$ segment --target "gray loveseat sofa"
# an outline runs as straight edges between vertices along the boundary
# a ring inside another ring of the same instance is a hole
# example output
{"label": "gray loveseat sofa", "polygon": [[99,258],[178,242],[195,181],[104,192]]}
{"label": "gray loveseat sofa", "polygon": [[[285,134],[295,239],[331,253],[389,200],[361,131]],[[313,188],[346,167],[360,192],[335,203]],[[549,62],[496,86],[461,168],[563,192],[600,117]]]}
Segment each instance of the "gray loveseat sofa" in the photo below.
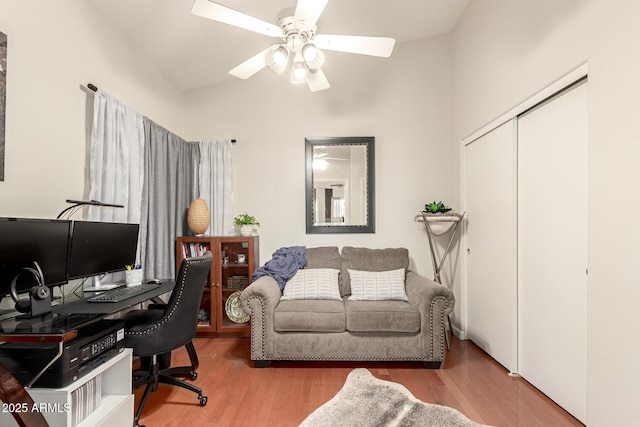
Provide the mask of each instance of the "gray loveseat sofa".
{"label": "gray loveseat sofa", "polygon": [[[242,307],[251,317],[251,357],[256,367],[268,367],[273,360],[333,361],[419,361],[429,368],[439,368],[445,357],[445,323],[454,306],[454,295],[448,288],[408,270],[409,262],[408,252],[405,248],[375,249],[344,247],[341,254],[337,246],[306,249],[307,264],[304,269],[332,268],[340,270],[339,281],[341,300],[281,300],[281,289],[272,277],[266,276],[257,279],[246,288],[241,297]],[[348,299],[351,292],[348,269],[376,272],[400,269],[406,269],[405,288],[408,301],[352,301]]]}

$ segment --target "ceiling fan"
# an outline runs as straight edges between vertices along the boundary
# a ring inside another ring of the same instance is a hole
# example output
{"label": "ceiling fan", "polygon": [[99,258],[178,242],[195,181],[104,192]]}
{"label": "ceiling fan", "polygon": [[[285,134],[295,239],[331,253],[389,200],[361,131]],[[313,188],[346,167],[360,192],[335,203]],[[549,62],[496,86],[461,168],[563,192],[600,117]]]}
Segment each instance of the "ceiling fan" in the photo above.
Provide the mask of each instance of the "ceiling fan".
{"label": "ceiling fan", "polygon": [[260,52],[228,72],[232,75],[242,79],[248,78],[267,66],[274,71],[282,72],[291,61],[292,83],[306,83],[312,92],[328,89],[330,85],[321,68],[324,61],[322,49],[382,57],[390,57],[395,43],[394,38],[317,34],[316,23],[329,0],[298,0],[296,7],[282,11],[278,18],[277,26],[250,16],[209,0],[195,0],[192,10],[193,14],[220,22],[249,30],[264,35],[281,39],[281,41]]}

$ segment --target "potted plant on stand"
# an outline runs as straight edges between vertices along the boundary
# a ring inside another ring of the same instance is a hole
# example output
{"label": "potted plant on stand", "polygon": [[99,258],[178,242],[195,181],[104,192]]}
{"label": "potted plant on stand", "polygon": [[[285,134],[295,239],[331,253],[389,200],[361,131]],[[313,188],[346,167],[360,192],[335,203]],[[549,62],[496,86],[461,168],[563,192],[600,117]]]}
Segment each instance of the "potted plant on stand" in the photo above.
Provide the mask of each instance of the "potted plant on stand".
{"label": "potted plant on stand", "polygon": [[235,226],[239,229],[241,236],[251,236],[256,228],[260,226],[259,221],[253,216],[245,212],[236,216],[233,221]]}
{"label": "potted plant on stand", "polygon": [[452,209],[448,207],[442,202],[434,202],[425,204],[424,210],[417,215],[416,214],[415,221],[429,223],[430,228],[429,230],[434,236],[439,236],[449,231],[453,226],[457,222],[461,219],[462,215],[452,211]]}
{"label": "potted plant on stand", "polygon": [[[438,283],[442,284],[441,274],[440,273],[451,247],[461,221],[465,214],[460,214],[456,212],[452,212],[452,209],[444,205],[443,202],[434,202],[425,204],[424,209],[413,218],[418,222],[423,222],[428,239],[434,275],[434,281]],[[444,251],[439,257],[436,253],[436,237],[445,235],[451,231]],[[445,330],[445,336],[447,349],[450,349],[449,338]],[[448,317],[449,329],[453,330],[449,315]]]}

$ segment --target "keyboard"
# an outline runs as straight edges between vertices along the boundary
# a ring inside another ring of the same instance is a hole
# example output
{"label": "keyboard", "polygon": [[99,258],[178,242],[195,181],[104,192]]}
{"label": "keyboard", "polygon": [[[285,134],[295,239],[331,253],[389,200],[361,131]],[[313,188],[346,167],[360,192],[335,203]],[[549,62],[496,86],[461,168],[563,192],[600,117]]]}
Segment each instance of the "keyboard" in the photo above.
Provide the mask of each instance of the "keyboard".
{"label": "keyboard", "polygon": [[158,284],[148,284],[144,284],[128,287],[122,287],[106,291],[90,298],[86,301],[94,303],[117,303],[131,298],[158,287]]}

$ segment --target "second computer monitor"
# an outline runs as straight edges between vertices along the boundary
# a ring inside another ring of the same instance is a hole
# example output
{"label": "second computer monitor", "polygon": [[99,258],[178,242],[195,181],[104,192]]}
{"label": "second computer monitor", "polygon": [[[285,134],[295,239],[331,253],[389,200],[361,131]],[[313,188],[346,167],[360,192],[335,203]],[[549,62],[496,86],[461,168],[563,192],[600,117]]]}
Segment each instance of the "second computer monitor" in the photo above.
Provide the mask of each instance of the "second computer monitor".
{"label": "second computer monitor", "polygon": [[74,221],[72,232],[68,269],[68,279],[75,279],[101,275],[107,273],[125,270],[127,265],[135,264],[136,258],[139,224],[80,221]]}

